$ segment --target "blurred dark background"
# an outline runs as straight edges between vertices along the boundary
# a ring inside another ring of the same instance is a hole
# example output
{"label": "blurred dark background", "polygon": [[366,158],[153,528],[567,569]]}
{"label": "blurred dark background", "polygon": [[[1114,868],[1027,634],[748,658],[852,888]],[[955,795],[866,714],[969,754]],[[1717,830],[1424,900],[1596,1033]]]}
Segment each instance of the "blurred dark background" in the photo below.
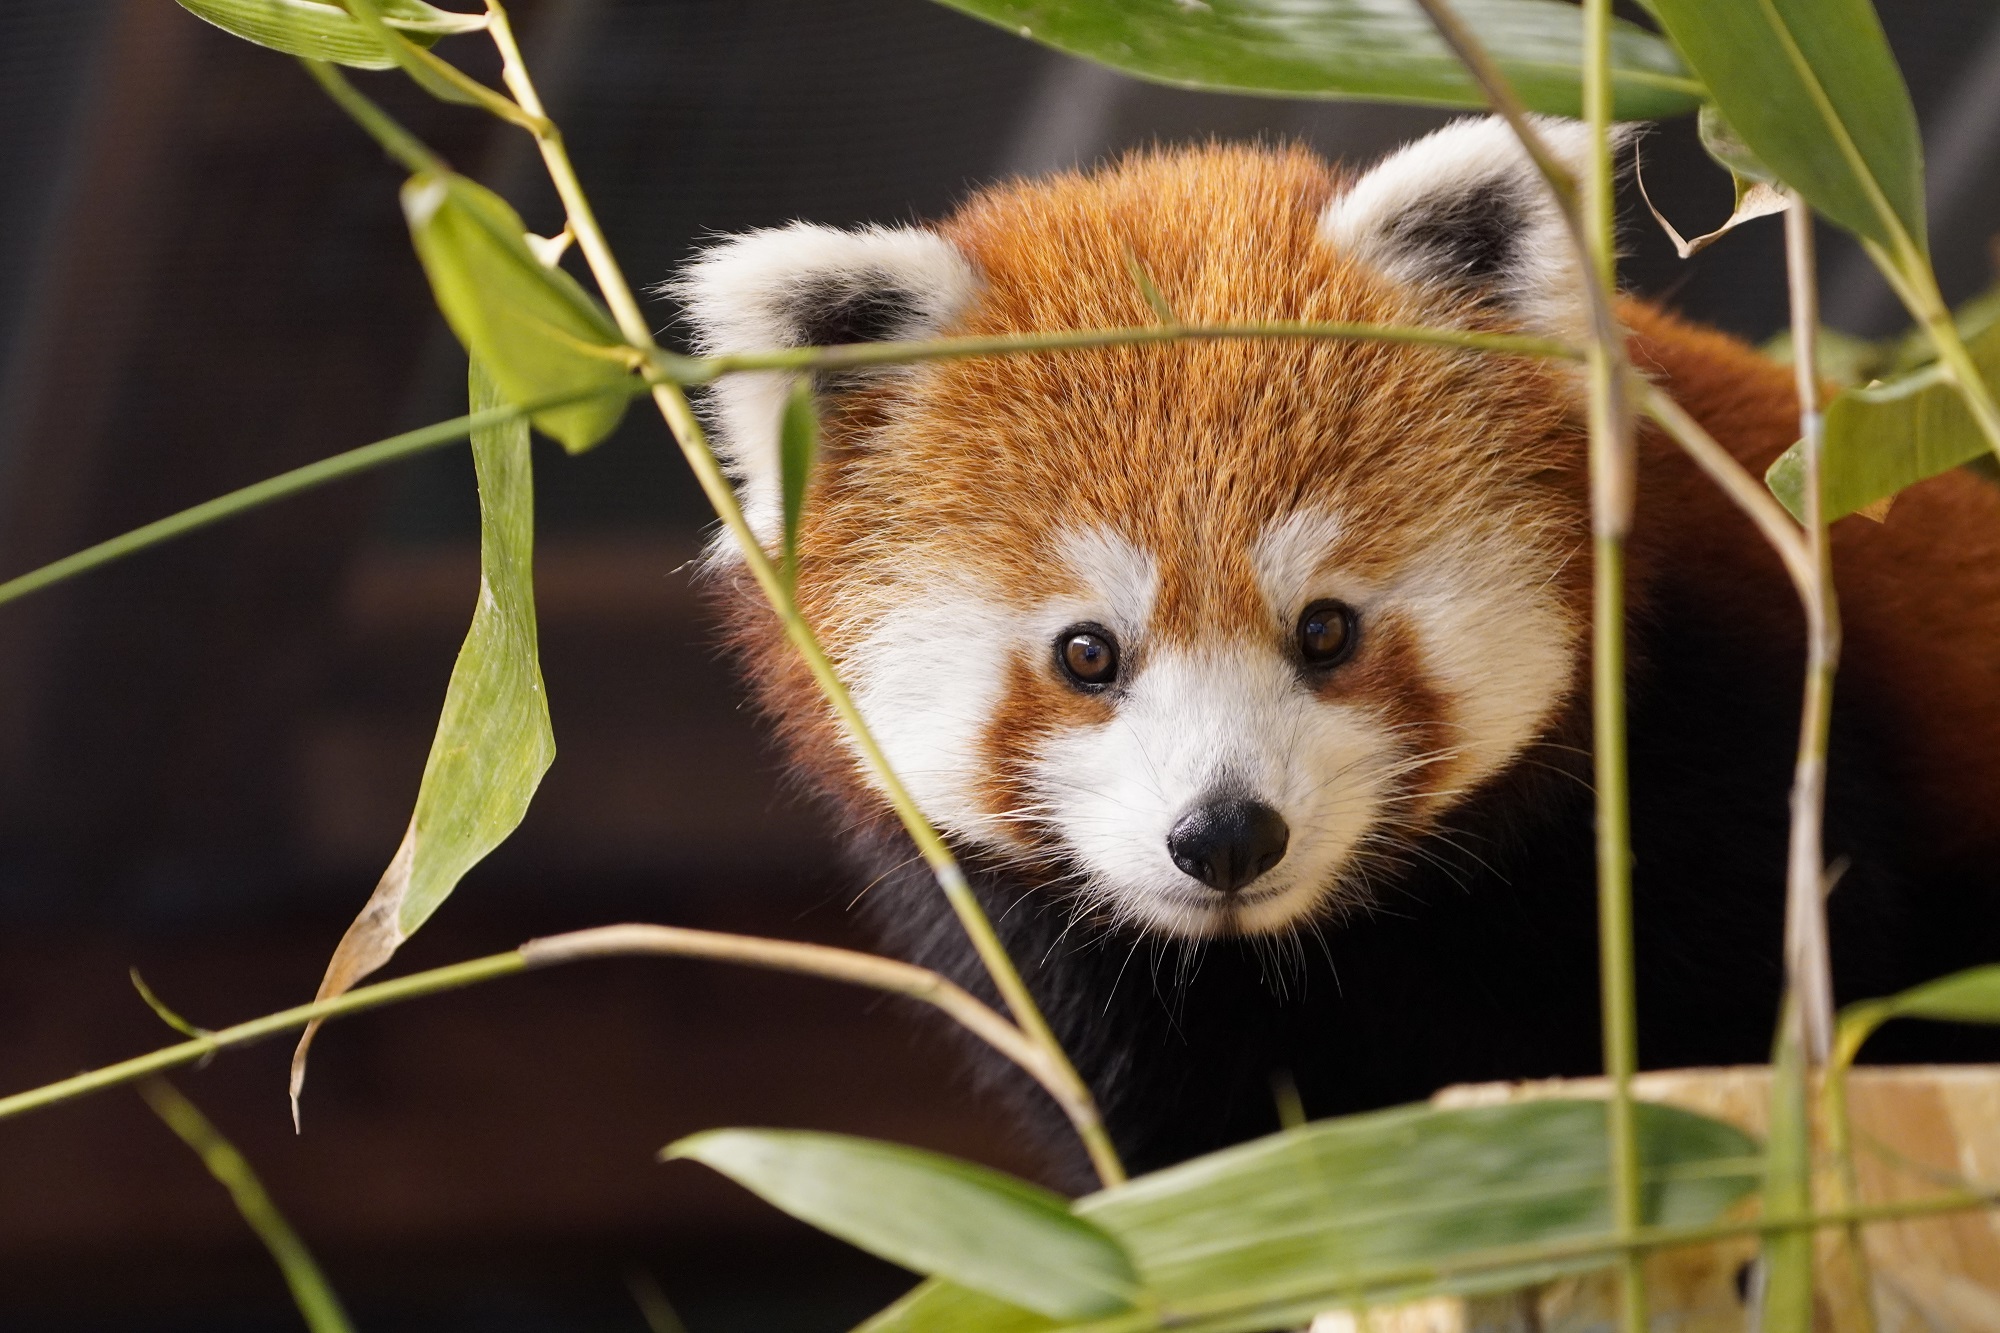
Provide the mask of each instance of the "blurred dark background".
{"label": "blurred dark background", "polygon": [[[131,966],[191,1021],[216,1027],[309,998],[331,947],[398,843],[476,584],[477,504],[465,451],[455,448],[245,517],[0,610],[0,1092],[17,1091],[169,1040],[127,982]],[[627,1277],[650,1274],[696,1332],[843,1329],[909,1280],[794,1225],[697,1167],[653,1165],[657,1147],[696,1128],[747,1122],[895,1137],[1033,1174],[1034,1158],[955,1075],[945,1046],[903,1010],[816,983],[654,960],[596,964],[518,979],[335,1024],[318,1045],[300,1138],[284,1114],[285,1042],[227,1055],[179,1082],[249,1154],[368,1330],[642,1330]],[[427,299],[395,202],[396,173],[289,61],[211,30],[167,0],[4,0],[0,19],[0,579],[238,485],[463,409],[463,359]],[[615,247],[635,282],[664,279],[705,234],[802,218],[842,223],[932,216],[984,181],[1089,162],[1133,145],[1206,136],[1292,138],[1362,161],[1446,118],[1423,110],[1207,96],[1149,87],[1040,49],[921,0],[520,0],[516,23]],[[506,948],[534,934],[634,918],[853,943],[825,828],[787,792],[687,583],[705,515],[656,418],[636,410],[618,436],[580,460],[539,445],[539,589],[546,672],[561,755],[525,825],[404,953],[399,971]],[[127,1090],[0,1123],[0,1330],[243,1330],[296,1328],[281,1283],[215,1184]],[[1939,267],[1955,300],[1987,285],[2000,175],[2000,27],[1987,0],[1933,0],[1884,13],[1925,121]],[[1783,323],[1778,223],[1757,222],[1687,264],[1676,259],[1633,196],[1625,211],[1629,286],[1755,339]],[[378,75],[361,81],[449,158],[508,195],[546,233],[558,216],[527,138]],[[1727,213],[1728,187],[1679,122],[1645,138],[1646,182],[1685,232]],[[1829,321],[1860,334],[1897,329],[1897,308],[1849,246],[1829,236],[1822,263]],[[445,48],[490,79],[482,38]]]}

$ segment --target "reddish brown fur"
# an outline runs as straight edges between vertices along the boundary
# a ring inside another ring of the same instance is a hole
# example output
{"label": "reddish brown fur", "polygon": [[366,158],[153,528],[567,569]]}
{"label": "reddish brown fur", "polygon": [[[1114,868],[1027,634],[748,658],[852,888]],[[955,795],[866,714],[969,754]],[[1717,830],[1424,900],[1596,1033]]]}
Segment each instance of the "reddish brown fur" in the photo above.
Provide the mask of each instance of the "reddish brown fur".
{"label": "reddish brown fur", "polygon": [[[1094,522],[1140,533],[1174,526],[1181,535],[1158,549],[1161,583],[1154,632],[1169,642],[1281,634],[1253,587],[1243,536],[1318,494],[1376,520],[1339,558],[1359,575],[1384,576],[1409,552],[1474,512],[1570,555],[1555,583],[1580,623],[1587,614],[1588,528],[1583,439],[1566,370],[1533,360],[1363,342],[1236,340],[949,361],[864,389],[828,420],[828,454],[803,526],[801,604],[839,658],[872,591],[910,562],[973,567],[1021,605],[1064,590],[1068,574],[1047,553],[1052,532]],[[940,227],[985,278],[985,294],[953,333],[973,334],[1145,323],[1155,319],[1126,266],[1136,258],[1182,320],[1364,320],[1504,328],[1487,306],[1427,307],[1335,254],[1315,228],[1342,177],[1307,151],[1216,146],[1136,155],[1100,173],[1002,185],[976,195]],[[1991,848],[2000,786],[2000,492],[1958,472],[1908,491],[1882,526],[1851,518],[1834,529],[1847,641],[1840,692],[1883,718],[1897,775],[1936,823],[1917,841],[1943,858]],[[1797,607],[1777,563],[1747,521],[1661,436],[1643,435],[1638,527],[1632,542],[1630,605],[1642,625],[1661,586],[1697,591],[1719,622],[1744,626],[1745,670],[1796,671]],[[1740,343],[1634,300],[1620,304],[1634,359],[1757,475],[1797,434],[1790,374]],[[745,586],[732,600],[768,705],[801,763],[857,813],[874,810],[812,684]],[[1008,761],[1078,700],[1019,664],[990,750],[995,802],[1009,798]],[[1420,682],[1384,670],[1365,675],[1412,707]]]}

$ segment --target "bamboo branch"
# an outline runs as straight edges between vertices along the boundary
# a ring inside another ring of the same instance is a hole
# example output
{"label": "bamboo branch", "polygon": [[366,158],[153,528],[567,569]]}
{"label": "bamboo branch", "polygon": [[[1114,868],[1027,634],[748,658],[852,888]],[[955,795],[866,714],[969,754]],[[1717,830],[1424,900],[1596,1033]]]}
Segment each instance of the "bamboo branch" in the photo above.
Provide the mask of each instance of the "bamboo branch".
{"label": "bamboo branch", "polygon": [[[1637,1066],[1636,991],[1631,905],[1631,866],[1625,686],[1624,544],[1631,525],[1636,483],[1634,426],[1623,332],[1611,306],[1615,261],[1613,177],[1609,135],[1612,98],[1609,61],[1610,1],[1584,0],[1583,111],[1592,131],[1588,175],[1580,198],[1576,181],[1542,140],[1524,105],[1478,39],[1444,0],[1418,0],[1434,25],[1511,128],[1544,179],[1571,236],[1583,282],[1591,332],[1588,354],[1591,495],[1594,542],[1592,643],[1593,759],[1596,814],[1600,962],[1604,1061],[1614,1091],[1608,1107],[1614,1217],[1621,1234],[1634,1234],[1643,1221],[1637,1118],[1630,1085]],[[1637,1253],[1628,1251],[1621,1262],[1621,1324],[1626,1333],[1645,1333],[1647,1322],[1643,1275]]]}
{"label": "bamboo branch", "polygon": [[218,1030],[133,1058],[0,1099],[0,1120],[150,1076],[313,1023],[471,985],[541,967],[610,956],[661,955],[706,959],[812,976],[904,996],[937,1008],[1025,1071],[1053,1097],[1082,1133],[1103,1133],[1087,1089],[1066,1064],[1050,1059],[1045,1049],[969,992],[929,969],[863,952],[800,942],[665,926],[629,924],[588,929],[529,941],[517,949],[354,989],[332,999],[298,1006]]}
{"label": "bamboo branch", "polygon": [[1581,361],[1588,354],[1557,339],[1531,335],[1356,322],[1254,321],[1215,324],[1157,325],[786,349],[691,358],[658,351],[651,360],[660,376],[684,387],[703,384],[724,375],[753,371],[797,371],[832,370],[960,358],[1185,341],[1243,338],[1287,338],[1379,341]]}
{"label": "bamboo branch", "polygon": [[1673,399],[1658,387],[1648,386],[1642,391],[1641,405],[1646,415],[1656,422],[1723,491],[1728,498],[1751,519],[1779,557],[1803,602],[1809,596],[1813,580],[1813,555],[1803,532],[1770,491]]}
{"label": "bamboo branch", "polygon": [[[885,798],[924,859],[1018,1026],[1085,1099],[1090,1095],[1033,998],[946,843],[929,822],[887,760],[791,594],[788,584],[755,538],[683,392],[672,382],[655,382],[654,402],[757,585],[779,618],[788,639],[801,656]],[[548,120],[499,0],[487,0],[491,34],[502,57],[503,80],[525,110],[542,124],[534,137],[567,215],[570,228],[627,342],[648,354],[657,350],[648,326],[595,218],[556,126]],[[1111,1186],[1126,1176],[1095,1106],[1077,1127],[1101,1180]]]}
{"label": "bamboo branch", "polygon": [[463,439],[476,431],[618,390],[597,390],[546,397],[519,406],[509,405],[454,418],[340,453],[239,489],[119,535],[0,584],[0,605],[145,549],[289,496]]}

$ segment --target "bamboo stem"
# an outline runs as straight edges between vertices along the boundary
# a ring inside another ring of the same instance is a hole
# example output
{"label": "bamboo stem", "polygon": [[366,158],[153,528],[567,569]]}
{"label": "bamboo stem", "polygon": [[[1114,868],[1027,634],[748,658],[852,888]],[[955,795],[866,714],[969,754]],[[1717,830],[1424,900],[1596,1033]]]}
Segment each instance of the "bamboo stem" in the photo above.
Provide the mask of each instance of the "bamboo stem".
{"label": "bamboo stem", "polygon": [[228,1192],[240,1215],[269,1252],[287,1285],[310,1333],[353,1333],[353,1325],[311,1253],[268,1194],[249,1163],[195,1105],[163,1078],[149,1078],[140,1084],[139,1093],[162,1122],[198,1155],[209,1172]]}
{"label": "bamboo stem", "polygon": [[[1445,0],[1418,0],[1440,34],[1480,85],[1493,108],[1508,124],[1549,187],[1572,239],[1582,274],[1592,337],[1587,349],[1593,536],[1593,758],[1596,800],[1598,902],[1604,1060],[1613,1091],[1607,1110],[1612,1174],[1613,1214],[1621,1233],[1634,1235],[1643,1218],[1636,1112],[1629,1085],[1637,1064],[1635,971],[1631,911],[1631,864],[1625,692],[1624,551],[1636,490],[1633,422],[1623,336],[1610,303],[1615,273],[1614,186],[1610,149],[1609,0],[1586,0],[1584,7],[1583,111],[1593,133],[1584,190],[1542,141],[1528,112],[1488,52]],[[1637,1253],[1628,1250],[1621,1263],[1621,1324],[1626,1333],[1645,1333],[1646,1315],[1643,1275]]]}
{"label": "bamboo stem", "polygon": [[[1088,1113],[1080,1120],[1072,1118],[1101,1179],[1107,1186],[1125,1180],[1124,1170],[1087,1088],[1054,1035],[950,851],[893,770],[793,598],[788,585],[755,538],[684,394],[676,384],[655,382],[652,397],[695,476],[734,541],[742,559],[854,743],[865,765],[927,864],[1014,1019]],[[547,118],[499,0],[487,0],[491,33],[502,58],[503,80],[522,106],[541,126],[533,134],[566,212],[571,230],[627,341],[648,354],[657,350],[648,326],[595,218],[555,125]]]}
{"label": "bamboo stem", "polygon": [[814,944],[673,927],[629,924],[589,929],[531,940],[518,949],[358,988],[331,999],[302,1005],[197,1036],[159,1050],[0,1099],[0,1120],[206,1059],[213,1054],[325,1020],[484,982],[533,968],[601,957],[652,954],[708,959],[806,975],[906,996],[939,1009],[1035,1078],[1082,1129],[1097,1114],[1084,1086],[1006,1019],[956,984],[928,969],[867,953]]}
{"label": "bamboo stem", "polygon": [[1811,211],[1796,195],[1784,215],[1794,359],[1804,466],[1803,504],[1810,577],[1803,600],[1807,623],[1807,670],[1791,804],[1791,824],[1787,876],[1786,949],[1788,978],[1795,996],[1807,1074],[1825,1064],[1830,1049],[1834,1018],[1825,900],[1823,820],[1833,678],[1838,661],[1840,632],[1822,494],[1824,427],[1819,401],[1816,349],[1818,315]]}
{"label": "bamboo stem", "polygon": [[225,494],[140,527],[0,583],[1,605],[98,567],[274,501],[466,438],[470,433],[556,407],[603,395],[606,389],[543,398],[521,406],[508,405],[454,418],[331,456]]}
{"label": "bamboo stem", "polygon": [[973,357],[1183,341],[1240,338],[1292,338],[1379,341],[1581,361],[1587,353],[1556,339],[1530,335],[1358,322],[1252,321],[1211,324],[1150,325],[1023,334],[945,338],[915,342],[887,342],[690,357],[661,353],[654,362],[662,377],[681,385],[698,385],[730,373],[779,370],[802,371],[841,369]]}
{"label": "bamboo stem", "polygon": [[1802,531],[1770,491],[1673,399],[1656,386],[1645,386],[1640,403],[1646,415],[1656,422],[1757,526],[1783,563],[1803,603],[1809,597],[1813,578],[1813,555]]}

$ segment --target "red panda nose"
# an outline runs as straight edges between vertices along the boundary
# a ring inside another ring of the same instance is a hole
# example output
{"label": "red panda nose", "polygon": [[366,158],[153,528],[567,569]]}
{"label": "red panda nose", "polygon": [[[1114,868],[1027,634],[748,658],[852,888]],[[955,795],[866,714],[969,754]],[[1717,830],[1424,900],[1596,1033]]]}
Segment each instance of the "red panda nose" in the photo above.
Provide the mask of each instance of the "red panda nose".
{"label": "red panda nose", "polygon": [[1288,827],[1278,811],[1255,800],[1233,797],[1200,804],[1178,819],[1166,839],[1171,858],[1182,871],[1213,889],[1231,894],[1252,882],[1280,862],[1288,846]]}

